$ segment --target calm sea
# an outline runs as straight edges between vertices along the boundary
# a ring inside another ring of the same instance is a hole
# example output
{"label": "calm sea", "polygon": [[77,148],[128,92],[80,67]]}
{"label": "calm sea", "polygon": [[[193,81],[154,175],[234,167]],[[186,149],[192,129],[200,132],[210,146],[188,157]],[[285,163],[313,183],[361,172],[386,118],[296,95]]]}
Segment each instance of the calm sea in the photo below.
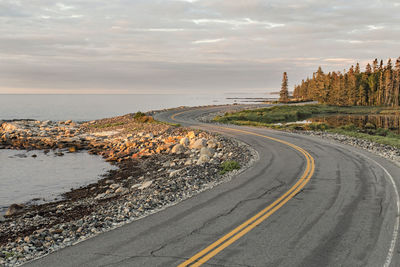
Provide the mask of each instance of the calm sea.
{"label": "calm sea", "polygon": [[[70,119],[80,121],[91,120],[122,115],[139,111],[144,111],[156,110],[181,106],[215,105],[232,103],[236,102],[249,101],[243,99],[239,100],[231,99],[235,95],[187,95],[183,94],[179,95],[134,94],[126,95],[8,95],[0,94],[0,119],[6,120],[13,119],[61,120],[66,120]],[[257,95],[240,95],[241,98],[246,97],[271,97],[267,94],[261,94]]]}

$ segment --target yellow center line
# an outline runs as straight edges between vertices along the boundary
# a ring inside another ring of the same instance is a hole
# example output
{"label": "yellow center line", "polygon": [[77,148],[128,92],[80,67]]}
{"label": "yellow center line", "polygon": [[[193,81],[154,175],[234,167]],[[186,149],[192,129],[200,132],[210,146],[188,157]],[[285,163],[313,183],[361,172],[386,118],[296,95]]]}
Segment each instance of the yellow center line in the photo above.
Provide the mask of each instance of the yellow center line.
{"label": "yellow center line", "polygon": [[[289,146],[303,154],[307,161],[306,169],[300,179],[286,192],[271,204],[243,223],[224,236],[219,239],[184,262],[178,265],[178,267],[182,267],[190,265],[193,266],[199,266],[206,262],[254,228],[270,216],[279,209],[297,194],[309,181],[314,173],[315,167],[314,159],[307,151],[302,148],[283,140],[243,130],[216,126],[222,129],[240,132],[269,139]],[[174,121],[176,116],[186,112],[184,111],[175,114],[171,116]]]}

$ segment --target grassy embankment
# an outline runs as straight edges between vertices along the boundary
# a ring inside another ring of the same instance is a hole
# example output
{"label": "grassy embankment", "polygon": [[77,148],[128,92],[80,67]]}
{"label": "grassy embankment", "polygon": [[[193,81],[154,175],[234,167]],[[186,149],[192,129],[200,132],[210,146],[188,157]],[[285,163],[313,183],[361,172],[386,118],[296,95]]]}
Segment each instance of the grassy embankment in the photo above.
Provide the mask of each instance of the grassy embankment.
{"label": "grassy embankment", "polygon": [[303,130],[324,131],[342,134],[368,140],[375,142],[389,145],[400,148],[400,135],[386,129],[379,128],[368,122],[363,129],[351,124],[344,125],[337,127],[330,126],[326,123],[317,122],[311,123],[294,123],[294,122],[306,120],[313,117],[331,115],[363,115],[374,114],[379,115],[400,114],[400,108],[376,107],[366,107],[362,106],[350,107],[343,107],[314,104],[312,105],[301,105],[297,106],[293,105],[285,105],[253,110],[248,110],[232,113],[227,113],[223,116],[216,117],[214,121],[222,123],[229,123],[239,125],[245,125],[265,127],[281,130]]}

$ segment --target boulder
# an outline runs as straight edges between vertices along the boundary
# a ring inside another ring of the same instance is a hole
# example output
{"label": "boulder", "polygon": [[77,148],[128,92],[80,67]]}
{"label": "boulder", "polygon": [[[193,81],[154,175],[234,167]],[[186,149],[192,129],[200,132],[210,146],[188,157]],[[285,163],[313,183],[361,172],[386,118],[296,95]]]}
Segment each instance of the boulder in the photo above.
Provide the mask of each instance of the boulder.
{"label": "boulder", "polygon": [[191,139],[195,138],[196,136],[195,132],[193,131],[191,131],[187,133],[187,137]]}
{"label": "boulder", "polygon": [[141,190],[146,188],[150,186],[152,183],[152,181],[148,181],[144,182],[140,187],[137,188],[140,189],[141,189]]}
{"label": "boulder", "polygon": [[120,184],[119,184],[113,183],[115,184],[112,184],[108,187],[114,190],[120,187]]}
{"label": "boulder", "polygon": [[184,152],[184,150],[185,150],[183,145],[182,144],[178,144],[176,145],[172,148],[171,153],[178,154],[180,154]]}
{"label": "boulder", "polygon": [[17,127],[13,124],[9,123],[5,122],[7,123],[3,123],[2,126],[2,127],[5,132],[11,132],[17,129]]}
{"label": "boulder", "polygon": [[214,154],[215,153],[213,149],[212,148],[204,147],[202,148],[201,148],[200,152],[200,156],[202,155],[206,155],[211,158]]}
{"label": "boulder", "polygon": [[174,170],[170,172],[169,176],[170,178],[175,176],[181,172],[181,169],[177,169],[179,170]]}
{"label": "boulder", "polygon": [[49,126],[50,122],[49,120],[45,120],[47,121],[43,121],[40,126],[43,127]]}
{"label": "boulder", "polygon": [[137,189],[138,188],[142,186],[142,184],[135,184],[131,186],[131,190]]}
{"label": "boulder", "polygon": [[102,193],[100,194],[99,194],[93,199],[97,200],[105,198],[107,195],[106,193]]}
{"label": "boulder", "polygon": [[12,204],[8,209],[5,214],[5,216],[11,216],[22,213],[24,209],[24,205],[20,204]]}
{"label": "boulder", "polygon": [[122,194],[120,195],[126,194],[129,190],[128,189],[123,187],[119,187],[115,192],[117,194]]}
{"label": "boulder", "polygon": [[198,139],[194,142],[191,144],[191,148],[196,149],[200,149],[206,146],[206,140],[203,138],[199,138],[201,139]]}
{"label": "boulder", "polygon": [[215,149],[217,146],[217,142],[216,144],[215,140],[211,139],[212,140],[207,141],[207,145],[210,149],[211,148]]}
{"label": "boulder", "polygon": [[180,144],[184,146],[188,146],[190,142],[189,143],[189,138],[187,137],[185,137],[180,140]]}
{"label": "boulder", "polygon": [[207,155],[200,155],[199,160],[198,158],[197,164],[200,165],[210,161],[210,157]]}

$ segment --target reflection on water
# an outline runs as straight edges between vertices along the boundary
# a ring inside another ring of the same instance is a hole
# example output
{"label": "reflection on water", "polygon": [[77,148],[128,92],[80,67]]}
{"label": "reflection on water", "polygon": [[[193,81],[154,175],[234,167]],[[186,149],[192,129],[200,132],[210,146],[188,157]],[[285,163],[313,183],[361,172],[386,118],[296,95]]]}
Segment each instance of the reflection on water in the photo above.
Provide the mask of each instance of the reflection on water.
{"label": "reflection on water", "polygon": [[352,115],[332,115],[321,117],[316,117],[308,119],[309,121],[314,122],[323,122],[335,127],[351,124],[353,124],[358,127],[363,129],[368,128],[382,128],[390,130],[395,133],[400,134],[400,115],[356,115],[350,114]]}
{"label": "reflection on water", "polygon": [[45,201],[50,201],[60,196],[60,194],[74,188],[97,181],[99,177],[113,167],[98,156],[90,155],[84,152],[74,153],[65,153],[63,157],[57,156],[51,152],[46,154],[41,151],[29,151],[1,149],[0,152],[0,214],[4,212],[9,205],[15,203],[23,203],[36,198],[38,203]]}

